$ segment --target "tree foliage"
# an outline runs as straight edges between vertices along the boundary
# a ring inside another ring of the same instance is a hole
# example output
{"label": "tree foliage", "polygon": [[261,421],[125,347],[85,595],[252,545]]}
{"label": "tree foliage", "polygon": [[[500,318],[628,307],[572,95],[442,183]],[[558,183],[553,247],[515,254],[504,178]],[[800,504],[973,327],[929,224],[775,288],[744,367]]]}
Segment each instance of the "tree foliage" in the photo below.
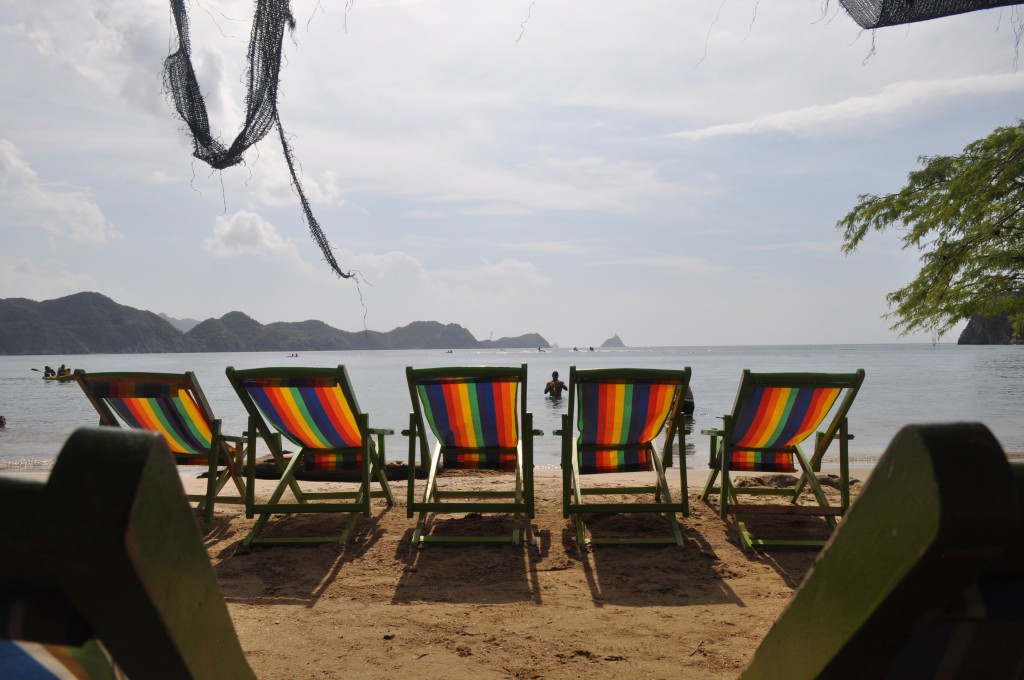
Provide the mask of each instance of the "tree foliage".
{"label": "tree foliage", "polygon": [[881,196],[859,195],[857,204],[836,226],[844,232],[843,251],[848,254],[854,251],[870,231],[881,231],[894,227],[904,230],[903,249],[914,248],[921,252],[921,269],[911,283],[886,295],[891,311],[885,316],[896,321],[892,328],[904,334],[922,330],[938,337],[949,331],[956,323],[976,315],[991,317],[1005,314],[1013,325],[1015,337],[1024,329],[1024,143],[1024,120],[1015,126],[999,128],[985,138],[972,142],[958,155],[918,158],[923,167],[908,174],[907,184],[896,193]]}

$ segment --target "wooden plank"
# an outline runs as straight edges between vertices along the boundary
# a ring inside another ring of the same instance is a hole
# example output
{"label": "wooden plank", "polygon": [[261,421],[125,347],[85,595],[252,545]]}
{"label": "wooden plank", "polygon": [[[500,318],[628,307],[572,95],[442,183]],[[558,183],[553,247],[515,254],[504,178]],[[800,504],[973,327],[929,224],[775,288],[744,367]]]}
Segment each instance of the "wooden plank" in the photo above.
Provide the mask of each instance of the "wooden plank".
{"label": "wooden plank", "polygon": [[842,507],[831,507],[773,504],[727,504],[727,512],[731,514],[759,514],[813,516],[841,516],[845,513]]}
{"label": "wooden plank", "polygon": [[[904,651],[954,602],[1012,546],[1018,545],[1024,511],[1019,507],[1013,474],[1000,445],[982,424],[960,423],[949,425],[908,426],[899,432],[877,465],[854,504],[788,606],[766,635],[741,678],[756,679],[906,677],[893,670]],[[1014,644],[959,659],[960,667],[942,669],[948,677],[1011,677],[1007,672],[987,673],[986,669],[1022,668],[1024,654],[1018,635]],[[1009,625],[1019,631],[1024,612],[1018,611]],[[933,678],[939,674],[919,667],[914,675]],[[923,656],[937,663],[946,649],[940,645],[936,654]]]}

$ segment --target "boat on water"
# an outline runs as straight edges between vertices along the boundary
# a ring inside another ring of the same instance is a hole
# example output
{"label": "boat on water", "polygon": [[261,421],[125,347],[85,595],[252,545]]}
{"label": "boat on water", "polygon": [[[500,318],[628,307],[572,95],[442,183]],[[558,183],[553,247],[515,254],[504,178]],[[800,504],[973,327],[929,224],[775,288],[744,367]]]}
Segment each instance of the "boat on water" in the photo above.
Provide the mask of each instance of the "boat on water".
{"label": "boat on water", "polygon": [[41,379],[48,381],[66,382],[74,380],[74,374],[66,374],[64,375],[43,375]]}

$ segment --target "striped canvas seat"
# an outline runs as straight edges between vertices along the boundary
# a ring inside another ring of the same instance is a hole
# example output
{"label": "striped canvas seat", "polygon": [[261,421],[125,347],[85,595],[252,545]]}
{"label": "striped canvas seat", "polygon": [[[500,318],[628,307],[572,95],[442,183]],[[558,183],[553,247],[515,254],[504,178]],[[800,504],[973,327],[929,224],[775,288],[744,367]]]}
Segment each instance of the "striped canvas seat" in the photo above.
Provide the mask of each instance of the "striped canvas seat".
{"label": "striped canvas seat", "polygon": [[123,677],[100,644],[94,640],[90,640],[83,646],[75,646],[0,639],[0,670],[2,677],[21,680],[118,680]]}
{"label": "striped canvas seat", "polygon": [[154,381],[144,376],[134,376],[123,379],[108,379],[98,378],[93,374],[86,383],[85,392],[91,399],[102,400],[128,427],[155,431],[163,435],[179,464],[206,465],[212,441],[211,423],[184,381],[166,380]]}
{"label": "striped canvas seat", "polygon": [[664,428],[677,396],[678,382],[660,382],[644,380],[611,380],[606,382],[589,381],[580,383],[578,427],[580,433],[578,443],[580,474],[590,474],[612,472],[647,471],[653,469],[653,440]]}
{"label": "striped canvas seat", "polygon": [[116,677],[108,655],[95,640],[92,629],[67,599],[51,592],[30,594],[17,593],[12,596],[0,596],[0,677],[26,679]]}
{"label": "striped canvas seat", "polygon": [[[369,516],[372,498],[384,498],[389,506],[395,503],[386,479],[385,436],[394,432],[387,429],[370,429],[367,414],[361,413],[344,365],[331,368],[262,368],[239,370],[228,366],[226,375],[249,416],[250,448],[255,448],[259,439],[268,448],[281,477],[268,500],[257,502],[253,489],[255,477],[255,457],[250,455],[247,470],[249,494],[246,507],[247,517],[259,516],[242,546],[332,543],[346,543],[352,534],[359,516]],[[349,517],[338,535],[314,536],[264,536],[271,515],[305,514],[309,513],[348,513]],[[298,472],[325,473],[314,478],[334,482],[357,482],[355,489],[309,491],[302,488]],[[286,451],[284,440],[298,449],[289,456]],[[371,488],[375,481],[379,489]]]}
{"label": "striped canvas seat", "polygon": [[841,391],[839,387],[785,387],[759,386],[749,392],[740,407],[732,432],[732,446],[729,462],[730,469],[735,471],[796,472],[793,447],[807,439],[821,424],[835,403]]}
{"label": "striped canvas seat", "polygon": [[441,444],[441,464],[448,469],[480,469],[512,471],[516,469],[519,434],[517,407],[519,382],[516,376],[501,376],[493,378],[442,378],[421,381],[417,386],[425,419],[434,435]]}
{"label": "striped canvas seat", "polygon": [[[162,435],[178,465],[192,465],[206,467],[208,477],[206,494],[193,494],[188,497],[204,510],[205,521],[211,521],[216,502],[243,504],[245,494],[241,466],[245,451],[244,440],[241,436],[228,436],[223,434],[193,373],[174,374],[162,373],[87,373],[79,368],[73,375],[100,417],[100,425],[152,431]],[[225,495],[220,492],[229,480],[238,490],[238,495]]]}
{"label": "striped canvas seat", "polygon": [[[519,367],[450,367],[423,369],[406,368],[407,378],[412,404],[409,429],[402,432],[410,437],[407,511],[409,518],[418,515],[412,543],[418,546],[427,542],[518,542],[523,514],[532,518],[534,512],[532,446],[532,415],[526,409],[527,365]],[[500,513],[513,515],[511,536],[442,535],[428,527],[427,518],[442,513]],[[485,470],[508,473],[516,479],[513,484],[492,481],[488,488],[456,488],[438,479],[445,470]],[[415,494],[417,461],[427,473],[427,480],[420,497]],[[431,445],[427,436],[432,434],[436,443]]]}
{"label": "striped canvas seat", "polygon": [[[701,497],[706,502],[712,493],[718,495],[720,516],[733,522],[745,548],[758,548],[772,546],[821,546],[825,541],[817,538],[754,538],[747,525],[746,515],[817,515],[823,517],[829,531],[837,526],[837,519],[849,506],[849,468],[848,441],[853,438],[848,431],[847,415],[864,379],[864,370],[851,373],[761,373],[743,372],[733,411],[723,417],[723,427],[703,430],[710,438],[709,475]],[[824,457],[833,442],[837,442],[841,500],[839,506],[831,506],[817,478]],[[757,476],[748,476],[742,486],[735,485],[731,477],[732,472],[775,473],[798,473],[795,486],[770,484]],[[741,496],[781,497],[789,503],[741,502]],[[810,490],[815,505],[798,504],[804,490]],[[807,455],[800,446],[816,433],[813,450]]]}
{"label": "striped canvas seat", "polygon": [[[672,463],[671,450],[676,442],[680,452],[685,451],[684,414],[683,410],[691,373],[689,366],[681,370],[653,369],[600,369],[580,370],[570,366],[568,411],[562,418],[563,515],[574,519],[579,544],[682,544],[682,536],[676,513],[688,514],[685,458],[680,456],[680,496],[676,503],[673,499],[664,469]],[[645,513],[665,516],[670,533],[660,535],[616,537],[587,534],[583,517],[604,513]],[[640,486],[601,486],[593,481],[583,484],[581,478],[591,475],[624,472],[647,472]],[[655,439],[666,433],[664,450],[659,450]],[[605,496],[606,502],[589,502],[591,496]],[[636,496],[647,497],[636,501]]]}
{"label": "striped canvas seat", "polygon": [[362,435],[359,430],[353,409],[334,376],[314,377],[255,377],[239,381],[267,421],[288,440],[306,451],[303,463],[307,471],[358,470],[362,465]]}

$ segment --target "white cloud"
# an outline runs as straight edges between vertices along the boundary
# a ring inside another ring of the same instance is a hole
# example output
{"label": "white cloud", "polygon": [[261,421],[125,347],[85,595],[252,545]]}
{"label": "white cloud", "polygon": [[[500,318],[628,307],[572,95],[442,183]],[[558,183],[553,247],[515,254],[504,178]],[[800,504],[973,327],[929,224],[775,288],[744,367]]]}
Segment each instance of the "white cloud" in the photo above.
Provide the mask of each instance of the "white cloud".
{"label": "white cloud", "polygon": [[99,289],[98,283],[93,276],[70,271],[59,261],[49,258],[20,258],[11,260],[0,259],[0,290],[4,291],[4,297],[23,297],[34,300],[42,300],[51,299],[79,292]]}
{"label": "white cloud", "polygon": [[713,273],[726,271],[726,267],[712,263],[702,258],[666,255],[668,256],[636,257],[623,257],[601,260],[591,264],[602,266],[635,266],[669,268],[687,273],[702,274]]}
{"label": "white cloud", "polygon": [[283,259],[290,262],[302,262],[296,247],[292,241],[281,236],[273,225],[257,214],[246,210],[241,210],[232,214],[217,217],[214,224],[212,237],[203,240],[203,247],[219,259],[254,255],[264,260],[271,261]]}
{"label": "white cloud", "polygon": [[21,21],[18,28],[39,53],[51,62],[72,70],[108,94],[117,95],[154,114],[165,115],[167,110],[159,94],[162,87],[159,77],[160,62],[167,44],[167,5],[157,0],[94,0],[87,2],[72,0],[50,0],[42,4],[31,0],[9,0],[15,6]]}
{"label": "white cloud", "polygon": [[92,199],[91,191],[57,182],[45,181],[21,156],[20,151],[12,142],[0,138],[0,223],[10,228],[43,228],[54,242],[69,239],[73,244],[98,245],[119,239],[123,237],[105,217],[99,206]]}
{"label": "white cloud", "polygon": [[972,95],[999,94],[1024,91],[1024,79],[1014,74],[1006,75],[989,75],[949,80],[907,81],[887,85],[869,95],[851,97],[831,104],[823,104],[769,114],[754,119],[671,133],[670,138],[697,141],[723,136],[780,132],[802,136],[829,136],[851,127],[878,123],[889,124],[900,118],[909,118],[940,106],[946,101]]}
{"label": "white cloud", "polygon": [[743,250],[755,252],[764,251],[786,251],[800,253],[828,253],[833,254],[840,253],[843,244],[842,240],[829,240],[822,241],[780,242],[744,247]]}
{"label": "white cloud", "polygon": [[591,254],[593,250],[592,246],[582,242],[576,241],[540,241],[536,242],[503,242],[496,245],[501,248],[509,250],[514,250],[578,256]]}

